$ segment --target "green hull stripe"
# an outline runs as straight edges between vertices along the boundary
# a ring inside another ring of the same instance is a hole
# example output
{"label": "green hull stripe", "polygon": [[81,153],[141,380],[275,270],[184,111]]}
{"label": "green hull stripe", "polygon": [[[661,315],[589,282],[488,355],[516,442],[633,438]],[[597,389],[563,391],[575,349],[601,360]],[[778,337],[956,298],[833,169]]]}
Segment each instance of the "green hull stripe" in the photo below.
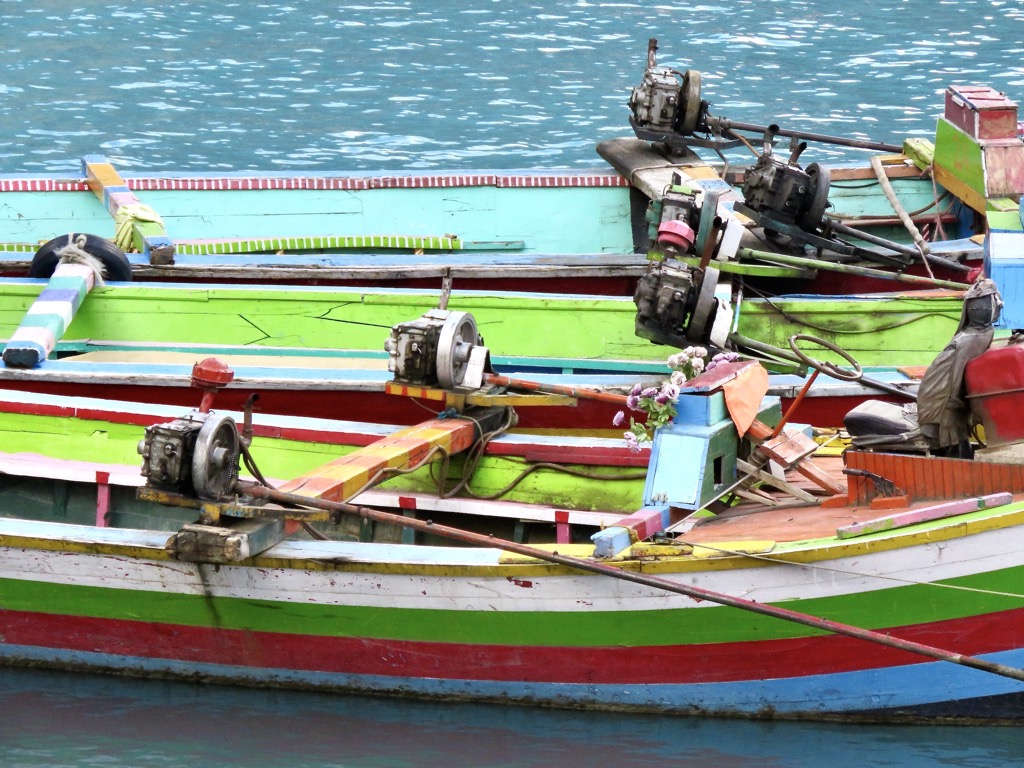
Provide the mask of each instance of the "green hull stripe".
{"label": "green hull stripe", "polygon": [[[21,611],[41,611],[55,614],[284,633],[437,642],[591,647],[746,642],[826,634],[794,623],[726,607],[647,611],[599,612],[590,611],[536,612],[453,611],[397,608],[328,606],[235,598],[218,598],[0,579],[0,608]],[[870,629],[954,619],[1023,607],[1024,599],[972,591],[943,589],[921,585],[895,588],[864,594],[787,602],[786,608]],[[1005,590],[1024,585],[1024,566],[955,581],[959,585],[981,590]]]}

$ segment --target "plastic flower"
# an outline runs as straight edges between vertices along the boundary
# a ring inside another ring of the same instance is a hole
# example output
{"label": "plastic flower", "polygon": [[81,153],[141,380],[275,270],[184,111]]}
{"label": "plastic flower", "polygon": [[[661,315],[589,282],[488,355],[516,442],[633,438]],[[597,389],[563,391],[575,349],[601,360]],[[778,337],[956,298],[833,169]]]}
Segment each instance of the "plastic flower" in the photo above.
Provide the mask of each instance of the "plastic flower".
{"label": "plastic flower", "polygon": [[637,436],[631,431],[625,431],[623,436],[629,450],[634,453],[639,453],[641,449],[640,448]]}

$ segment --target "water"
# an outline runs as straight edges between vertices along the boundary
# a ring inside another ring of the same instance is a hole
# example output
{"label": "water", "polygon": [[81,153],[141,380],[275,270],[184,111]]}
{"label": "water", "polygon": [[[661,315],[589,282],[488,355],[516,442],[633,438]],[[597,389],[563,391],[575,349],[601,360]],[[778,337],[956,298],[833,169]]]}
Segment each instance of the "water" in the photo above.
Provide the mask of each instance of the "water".
{"label": "water", "polygon": [[132,3],[2,0],[0,9],[0,172],[78,172],[82,154],[105,153],[126,170],[338,170],[560,167],[596,166],[595,141],[630,134],[626,99],[643,74],[648,37],[660,39],[659,63],[704,72],[704,93],[716,115],[894,143],[909,135],[931,136],[947,84],[984,83],[1024,99],[1024,8],[1018,0],[874,0],[856,3],[825,0],[711,0],[703,3],[576,0],[431,0],[244,2],[185,1]]}
{"label": "water", "polygon": [[267,692],[34,671],[0,670],[0,740],[3,768],[166,768],[184,765],[259,768],[454,768],[598,768],[615,765],[633,768],[740,768],[802,768],[806,766],[896,766],[900,768],[1010,766],[1024,764],[1024,749],[1016,728],[871,727],[730,721],[559,712],[466,705],[447,705],[271,691]]}
{"label": "water", "polygon": [[[643,74],[648,37],[660,39],[659,64],[701,70],[713,113],[739,120],[896,143],[906,136],[931,136],[947,84],[986,84],[1024,100],[1024,6],[1017,0],[875,0],[853,4],[836,0],[736,0],[705,3],[470,0],[343,3],[308,0],[286,2],[111,2],[0,0],[0,172],[79,172],[82,154],[105,154],[127,171],[293,171],[572,167],[599,166],[594,142],[629,134],[626,99]],[[894,728],[729,722],[547,712],[226,689],[0,669],[0,763],[6,768],[212,765],[303,768],[307,766],[649,766],[1024,766],[1024,745],[1019,729]],[[854,151],[831,149],[824,157],[839,159]]]}

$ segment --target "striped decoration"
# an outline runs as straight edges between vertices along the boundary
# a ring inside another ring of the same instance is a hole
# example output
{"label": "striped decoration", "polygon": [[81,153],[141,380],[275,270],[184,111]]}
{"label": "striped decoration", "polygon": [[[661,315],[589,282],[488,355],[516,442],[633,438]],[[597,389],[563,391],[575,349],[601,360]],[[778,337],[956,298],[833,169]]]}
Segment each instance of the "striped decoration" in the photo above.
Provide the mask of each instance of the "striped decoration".
{"label": "striped decoration", "polygon": [[552,174],[492,175],[484,174],[417,176],[345,177],[204,177],[182,178],[136,178],[126,180],[127,186],[135,191],[305,190],[334,190],[353,191],[379,189],[415,189],[471,187],[524,188],[591,187],[629,187],[628,181],[617,174],[582,174],[560,173]]}
{"label": "striped decoration", "polygon": [[319,236],[247,239],[175,241],[176,252],[181,255],[196,255],[262,253],[280,251],[358,249],[374,249],[435,250],[454,251],[463,249],[463,240],[452,237],[420,236]]}
{"label": "striped decoration", "polygon": [[[325,177],[229,177],[213,177],[167,178],[141,177],[124,179],[125,186],[132,192],[140,191],[307,190],[333,190],[352,191],[376,189],[414,189],[470,187],[524,188],[595,187],[629,187],[629,181],[615,173],[562,173],[553,174],[529,174],[507,175],[477,174],[420,176],[384,176],[362,177],[329,176]],[[88,192],[91,188],[85,179],[23,178],[0,178],[0,192]]]}
{"label": "striped decoration", "polygon": [[33,368],[46,359],[66,330],[85,297],[95,285],[96,275],[92,268],[84,264],[59,263],[46,286],[27,311],[19,326],[13,333],[2,354],[3,362],[10,367]]}

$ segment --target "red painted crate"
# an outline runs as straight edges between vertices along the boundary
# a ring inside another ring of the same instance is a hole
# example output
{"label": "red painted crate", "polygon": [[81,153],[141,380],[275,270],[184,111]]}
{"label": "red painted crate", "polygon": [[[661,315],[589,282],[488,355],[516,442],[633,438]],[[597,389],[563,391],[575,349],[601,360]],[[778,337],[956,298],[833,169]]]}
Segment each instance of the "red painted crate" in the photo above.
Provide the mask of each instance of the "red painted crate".
{"label": "red painted crate", "polygon": [[973,137],[981,140],[996,139],[1013,139],[1017,137],[1017,104],[1006,97],[1003,93],[986,86],[975,86],[962,85],[948,87],[945,96],[945,118]]}
{"label": "red painted crate", "polygon": [[1020,418],[1024,410],[1024,345],[1013,345],[990,349],[970,362],[965,368],[965,382],[971,410],[984,426],[986,443],[991,447],[1024,440],[1024,419]]}

